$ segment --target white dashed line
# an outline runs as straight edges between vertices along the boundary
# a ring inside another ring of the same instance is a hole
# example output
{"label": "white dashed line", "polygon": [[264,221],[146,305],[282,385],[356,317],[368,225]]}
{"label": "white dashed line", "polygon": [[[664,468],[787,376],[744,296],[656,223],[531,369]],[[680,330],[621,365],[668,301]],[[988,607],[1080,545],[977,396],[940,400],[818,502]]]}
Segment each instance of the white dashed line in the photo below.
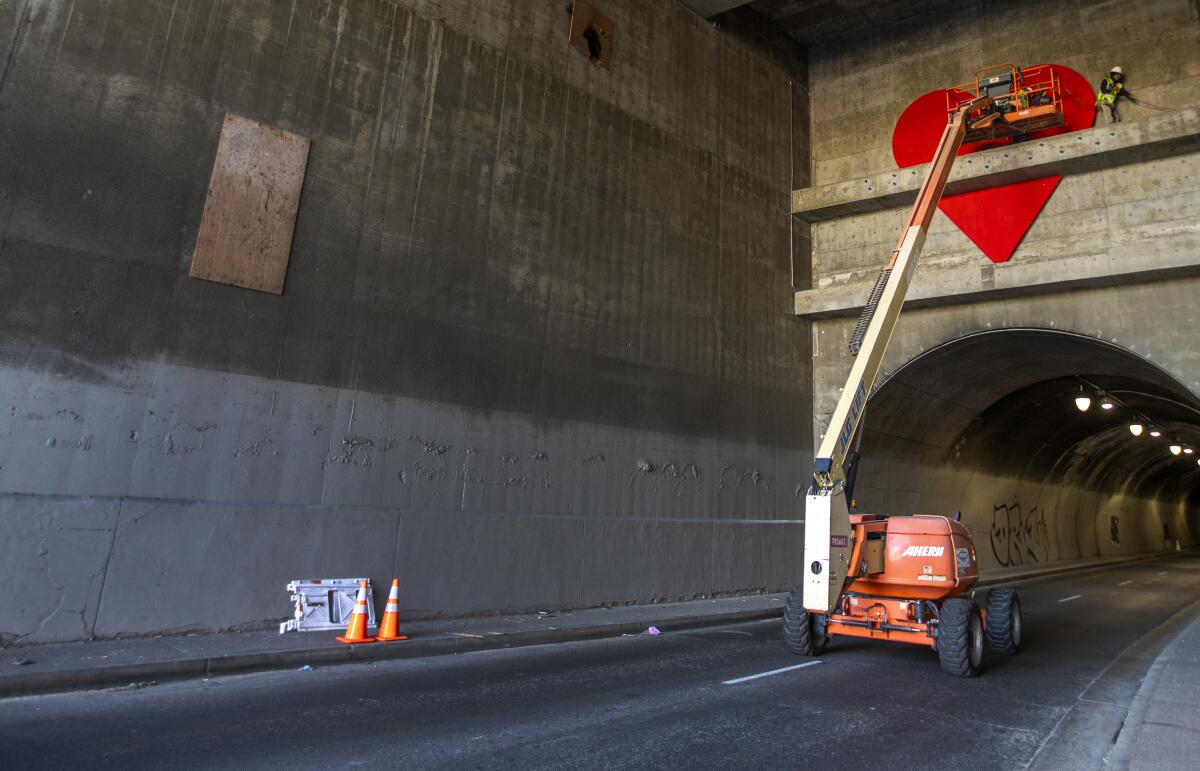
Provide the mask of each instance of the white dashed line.
{"label": "white dashed line", "polygon": [[1168,572],[1170,572],[1165,570],[1163,571],[1158,572],[1158,575],[1162,576],[1164,575],[1168,575]]}
{"label": "white dashed line", "polygon": [[823,663],[818,660],[756,674],[726,681],[723,681],[722,685],[732,685],[779,674]]}
{"label": "white dashed line", "polygon": [[1128,580],[1126,580],[1118,583],[1117,585],[1120,586],[1124,586],[1133,583],[1132,579]]}
{"label": "white dashed line", "polygon": [[1075,595],[1060,599],[1058,602],[1062,603],[1071,601],[1077,599],[1081,598],[1083,595]]}

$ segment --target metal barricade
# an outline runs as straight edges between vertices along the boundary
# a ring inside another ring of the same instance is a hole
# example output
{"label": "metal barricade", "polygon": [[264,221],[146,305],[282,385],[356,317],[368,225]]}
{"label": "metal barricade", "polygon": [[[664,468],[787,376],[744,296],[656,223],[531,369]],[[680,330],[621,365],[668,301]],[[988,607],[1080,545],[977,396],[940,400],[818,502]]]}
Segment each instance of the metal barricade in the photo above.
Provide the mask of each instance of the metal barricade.
{"label": "metal barricade", "polygon": [[281,623],[279,629],[280,634],[290,631],[313,631],[341,629],[345,628],[355,604],[358,590],[363,580],[367,580],[368,598],[368,626],[374,626],[376,622],[372,591],[369,579],[359,578],[317,579],[295,580],[285,586],[295,607],[292,619]]}

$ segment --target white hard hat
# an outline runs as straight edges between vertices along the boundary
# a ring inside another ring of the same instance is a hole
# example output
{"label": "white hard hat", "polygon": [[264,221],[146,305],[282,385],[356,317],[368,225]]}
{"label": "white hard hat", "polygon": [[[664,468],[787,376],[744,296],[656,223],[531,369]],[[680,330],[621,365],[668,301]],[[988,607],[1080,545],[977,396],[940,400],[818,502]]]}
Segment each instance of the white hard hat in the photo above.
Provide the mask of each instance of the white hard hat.
{"label": "white hard hat", "polygon": [[1111,68],[1110,72],[1112,73],[1119,74],[1123,74],[1123,69],[1119,66],[1115,66]]}

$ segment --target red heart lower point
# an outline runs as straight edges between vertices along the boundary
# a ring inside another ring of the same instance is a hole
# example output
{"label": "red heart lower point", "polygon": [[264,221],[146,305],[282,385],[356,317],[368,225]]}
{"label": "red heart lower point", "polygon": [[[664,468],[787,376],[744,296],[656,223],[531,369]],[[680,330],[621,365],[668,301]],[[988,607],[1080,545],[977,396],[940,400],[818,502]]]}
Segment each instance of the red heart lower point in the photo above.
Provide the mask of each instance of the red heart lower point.
{"label": "red heart lower point", "polygon": [[[995,264],[1008,261],[1061,180],[1059,175],[1044,178],[999,186],[994,188],[943,196],[939,209]],[[925,94],[911,103],[898,119],[892,138],[893,156],[901,169],[931,161],[947,119],[947,89],[939,89]],[[1090,128],[1095,120],[1094,100],[1089,82],[1075,70],[1059,65],[1048,65],[1054,69],[1062,85],[1065,124],[1029,135],[1034,139]],[[1011,138],[962,145],[958,156],[1013,143]]]}

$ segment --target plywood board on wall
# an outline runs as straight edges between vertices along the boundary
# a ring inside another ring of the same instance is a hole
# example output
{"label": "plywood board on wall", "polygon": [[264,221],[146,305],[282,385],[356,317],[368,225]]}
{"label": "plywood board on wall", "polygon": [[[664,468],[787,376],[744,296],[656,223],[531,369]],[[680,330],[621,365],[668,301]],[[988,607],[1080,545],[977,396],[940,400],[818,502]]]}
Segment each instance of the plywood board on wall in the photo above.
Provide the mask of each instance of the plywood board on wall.
{"label": "plywood board on wall", "polygon": [[299,202],[311,141],[307,138],[234,114],[227,114],[224,120],[190,271],[191,277],[277,294],[282,294],[288,264]]}

